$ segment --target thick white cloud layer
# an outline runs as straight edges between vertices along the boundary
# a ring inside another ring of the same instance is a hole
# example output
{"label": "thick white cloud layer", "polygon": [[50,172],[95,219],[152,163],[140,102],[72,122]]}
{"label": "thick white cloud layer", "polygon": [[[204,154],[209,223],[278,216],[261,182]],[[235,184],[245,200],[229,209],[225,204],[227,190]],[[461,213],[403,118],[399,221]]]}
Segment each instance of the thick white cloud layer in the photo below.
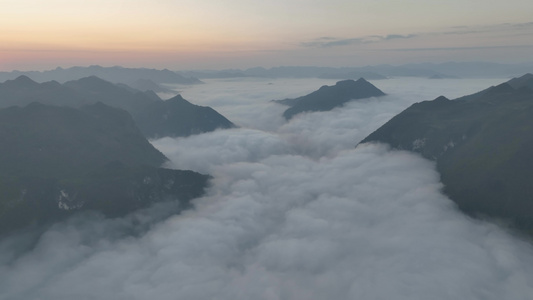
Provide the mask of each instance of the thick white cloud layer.
{"label": "thick white cloud layer", "polygon": [[[400,90],[387,97],[362,101],[331,112],[306,114],[264,130],[258,127],[223,130],[187,138],[159,140],[152,142],[172,160],[169,166],[207,172],[215,176],[207,195],[195,201],[195,209],[158,222],[163,212],[175,209],[170,202],[123,219],[105,220],[92,216],[82,216],[54,226],[43,235],[33,251],[20,256],[12,256],[16,239],[1,242],[0,299],[344,299],[526,299],[533,294],[533,251],[530,245],[508,234],[495,225],[473,220],[458,212],[452,202],[440,193],[441,185],[433,164],[411,153],[390,150],[384,145],[365,145],[354,148],[356,142],[415,100]],[[136,229],[136,235],[123,234],[125,229]],[[228,100],[239,98],[238,93],[228,93]],[[252,104],[239,104],[252,109]]]}

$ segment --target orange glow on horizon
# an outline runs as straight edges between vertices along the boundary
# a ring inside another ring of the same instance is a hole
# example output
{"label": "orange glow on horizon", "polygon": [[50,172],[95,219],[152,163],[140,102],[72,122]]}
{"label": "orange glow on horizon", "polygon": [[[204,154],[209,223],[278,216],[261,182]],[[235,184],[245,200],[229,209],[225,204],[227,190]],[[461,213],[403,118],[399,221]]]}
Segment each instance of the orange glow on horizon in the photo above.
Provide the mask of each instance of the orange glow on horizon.
{"label": "orange glow on horizon", "polygon": [[[444,3],[437,5],[442,10],[436,13],[434,5],[422,0],[413,0],[411,6],[399,5],[397,1],[354,1],[342,0],[320,1],[284,0],[256,1],[234,0],[221,1],[207,0],[46,0],[2,0],[0,8],[0,70],[91,64],[136,65],[150,67],[163,65],[163,59],[177,66],[199,63],[198,68],[205,68],[207,60],[214,66],[228,65],[242,58],[246,63],[231,66],[238,67],[249,64],[255,56],[255,64],[326,65],[330,62],[340,65],[367,64],[370,60],[379,63],[403,62],[407,56],[414,61],[422,59],[421,52],[394,52],[394,49],[455,48],[481,46],[485,47],[517,45],[533,46],[530,38],[533,26],[508,26],[505,32],[501,30],[502,24],[514,22],[518,25],[532,24],[530,10],[517,8],[504,2],[486,4],[493,9],[480,11],[475,16],[466,10],[457,10],[455,5]],[[530,60],[531,55],[527,53],[512,57],[517,60]],[[529,7],[533,8],[533,1],[513,0]],[[490,59],[500,59],[510,56],[502,54],[498,56],[486,56]],[[411,36],[416,38],[393,39],[388,36]],[[450,57],[460,52],[450,50],[444,53]],[[456,35],[443,32],[463,31]],[[479,51],[492,52],[481,47]],[[430,57],[437,52],[426,54]],[[452,0],[457,4],[463,2]]]}

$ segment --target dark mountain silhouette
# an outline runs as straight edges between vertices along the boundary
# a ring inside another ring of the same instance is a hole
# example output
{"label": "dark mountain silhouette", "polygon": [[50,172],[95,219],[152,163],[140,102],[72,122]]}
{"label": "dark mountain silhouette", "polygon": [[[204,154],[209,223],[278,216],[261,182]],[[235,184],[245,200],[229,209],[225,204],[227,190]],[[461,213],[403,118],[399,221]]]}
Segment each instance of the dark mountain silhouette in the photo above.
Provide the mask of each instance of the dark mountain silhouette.
{"label": "dark mountain silhouette", "polygon": [[[147,137],[182,136],[210,131],[220,128],[229,128],[234,126],[231,122],[211,108],[194,105],[184,100],[167,102],[162,100],[152,91],[142,92],[133,88],[119,84],[114,84],[94,76],[84,78],[60,84],[56,82],[47,82],[40,84],[25,76],[21,76],[14,80],[9,80],[4,83],[0,84],[0,108],[16,105],[23,106],[33,102],[39,102],[45,104],[78,108],[99,102],[128,111],[135,119],[143,133],[148,133]],[[168,117],[163,119],[164,114]]]}
{"label": "dark mountain silhouette", "polygon": [[194,105],[181,97],[181,95],[178,95],[166,101],[158,101],[153,103],[133,116],[135,121],[145,136],[149,138],[155,138],[167,136],[177,137],[180,136],[187,136],[204,132],[213,131],[220,128],[234,128],[234,124],[211,108]]}
{"label": "dark mountain silhouette", "polygon": [[202,194],[208,180],[207,176],[188,171],[169,170],[158,168],[167,159],[145,139],[127,112],[99,103],[78,109],[33,103],[23,108],[13,107],[0,109],[0,205],[0,233],[4,233],[33,224],[42,224],[55,221],[79,211],[96,210],[108,216],[119,216],[169,198],[182,200],[185,205],[189,200]]}
{"label": "dark mountain silhouette", "polygon": [[291,99],[287,99],[276,101],[281,104],[292,106],[284,112],[283,116],[288,120],[298,113],[313,111],[327,111],[342,105],[351,100],[373,97],[376,97],[385,95],[383,92],[361,77],[358,81],[350,80],[338,81],[334,86],[323,86],[318,90],[302,97]]}
{"label": "dark mountain silhouette", "polygon": [[529,88],[533,82],[531,73],[524,76],[474,94],[453,100],[449,100],[442,96],[434,100],[417,103],[408,108],[364,139],[361,143],[377,141],[390,144],[393,148],[414,151],[431,160],[435,160],[445,186],[444,190],[458,205],[460,209],[473,216],[484,215],[509,221],[523,231],[533,234],[533,155],[533,90]]}

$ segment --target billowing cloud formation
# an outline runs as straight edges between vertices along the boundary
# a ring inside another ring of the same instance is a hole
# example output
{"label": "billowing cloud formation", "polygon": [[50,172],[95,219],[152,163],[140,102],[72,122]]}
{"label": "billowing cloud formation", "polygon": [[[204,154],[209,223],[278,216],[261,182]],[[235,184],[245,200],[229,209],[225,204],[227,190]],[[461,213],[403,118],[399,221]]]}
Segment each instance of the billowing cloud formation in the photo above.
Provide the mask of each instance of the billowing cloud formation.
{"label": "billowing cloud formation", "polygon": [[[158,222],[154,222],[162,212],[172,207],[171,202],[123,219],[105,220],[90,216],[82,216],[54,226],[44,234],[31,252],[4,260],[0,270],[0,299],[347,299],[525,299],[533,293],[533,251],[529,245],[509,235],[494,225],[469,219],[457,211],[452,202],[440,193],[441,185],[433,164],[411,153],[390,150],[384,145],[366,145],[354,148],[357,139],[382,119],[411,101],[400,95],[391,95],[380,104],[371,102],[353,103],[340,110],[302,115],[272,131],[245,128],[219,131],[187,138],[158,140],[153,143],[172,159],[171,166],[206,171],[215,175],[207,196],[194,201],[197,208]],[[349,137],[347,133],[331,134],[346,127],[364,125]],[[5,257],[16,241],[8,240],[0,245]],[[124,229],[140,227],[135,236],[123,234]],[[293,141],[299,131],[307,144]],[[320,150],[310,149],[322,143],[327,144]]]}

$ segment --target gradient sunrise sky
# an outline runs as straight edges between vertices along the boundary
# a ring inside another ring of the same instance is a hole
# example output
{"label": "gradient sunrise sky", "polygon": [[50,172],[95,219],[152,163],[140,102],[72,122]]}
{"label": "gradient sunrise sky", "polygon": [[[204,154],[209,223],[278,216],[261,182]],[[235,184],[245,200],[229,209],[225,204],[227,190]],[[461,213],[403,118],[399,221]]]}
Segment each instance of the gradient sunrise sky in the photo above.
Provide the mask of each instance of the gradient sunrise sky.
{"label": "gradient sunrise sky", "polygon": [[259,1],[253,0],[103,0],[0,0],[0,71],[23,70],[41,70],[62,67],[91,65],[163,68],[176,70],[199,69],[246,68],[256,66],[270,67],[283,65],[358,66],[373,64],[399,64],[413,62],[484,61],[516,63],[533,61],[533,0],[508,0],[504,1],[482,0],[282,0]]}

